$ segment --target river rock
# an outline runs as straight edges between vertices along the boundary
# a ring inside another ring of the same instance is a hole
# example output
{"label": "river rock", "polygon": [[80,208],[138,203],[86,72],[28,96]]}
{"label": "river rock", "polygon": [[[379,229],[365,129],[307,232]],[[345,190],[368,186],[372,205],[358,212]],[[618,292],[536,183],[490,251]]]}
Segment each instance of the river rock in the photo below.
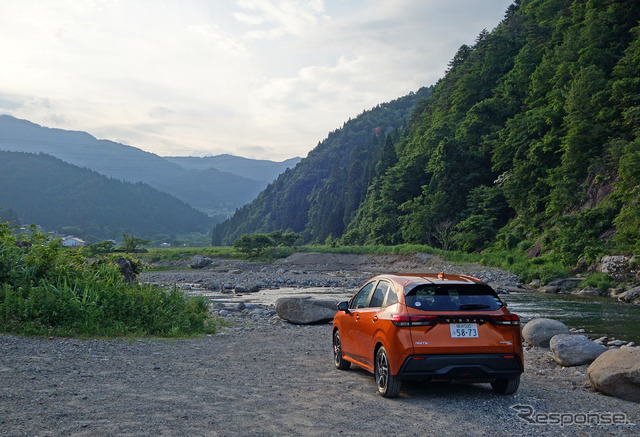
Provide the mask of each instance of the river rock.
{"label": "river rock", "polygon": [[628,342],[623,340],[611,340],[613,341],[608,341],[607,344],[608,347],[615,346],[620,347],[625,345],[629,343]]}
{"label": "river rock", "polygon": [[633,303],[640,302],[640,287],[634,287],[618,295],[617,297],[619,301],[629,303]]}
{"label": "river rock", "polygon": [[598,357],[589,367],[587,371],[587,375],[596,389],[606,394],[624,399],[630,401],[640,403],[640,349],[636,348],[625,348],[621,349],[612,349],[607,351]]}
{"label": "river rock", "polygon": [[604,273],[612,274],[619,273],[627,267],[630,257],[625,256],[621,255],[610,255],[608,256],[603,256],[597,268],[597,271]]}
{"label": "river rock", "polygon": [[573,294],[590,297],[601,296],[601,292],[599,288],[589,286],[585,288],[578,291],[574,293]]}
{"label": "river rock", "polygon": [[196,255],[190,260],[189,265],[192,269],[201,269],[213,263],[213,260],[209,258],[198,255]]}
{"label": "river rock", "polygon": [[550,348],[554,360],[559,364],[563,366],[576,366],[590,363],[607,350],[605,346],[592,341],[583,335],[561,334],[552,337],[550,341]]}
{"label": "river rock", "polygon": [[237,311],[236,312],[246,309],[246,305],[242,302],[239,302],[234,304],[229,308],[233,311]]}
{"label": "river rock", "polygon": [[565,292],[576,288],[580,282],[584,280],[581,278],[561,278],[557,279],[554,279],[545,286],[540,290],[545,293],[554,293]]}
{"label": "river rock", "polygon": [[337,301],[332,299],[315,299],[304,297],[284,297],[277,300],[275,306],[275,310],[280,318],[295,324],[311,324],[332,321],[337,311]]}
{"label": "river rock", "polygon": [[218,283],[213,281],[206,281],[202,283],[203,288],[209,290],[218,290],[220,287]]}
{"label": "river rock", "polygon": [[118,266],[123,277],[125,281],[129,283],[135,281],[137,276],[134,270],[132,262],[128,258],[120,257],[115,260],[115,262]]}
{"label": "river rock", "polygon": [[530,345],[535,346],[548,348],[552,337],[559,334],[570,334],[569,328],[563,323],[556,320],[545,318],[535,318],[528,322],[524,327],[522,333],[525,341]]}

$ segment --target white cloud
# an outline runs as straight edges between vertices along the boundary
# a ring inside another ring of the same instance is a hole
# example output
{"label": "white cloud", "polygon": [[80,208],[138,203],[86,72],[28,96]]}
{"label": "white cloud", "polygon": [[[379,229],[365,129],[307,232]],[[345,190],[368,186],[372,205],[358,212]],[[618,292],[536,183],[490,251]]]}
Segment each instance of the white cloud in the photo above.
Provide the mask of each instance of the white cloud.
{"label": "white cloud", "polygon": [[86,131],[98,137],[116,140],[165,155],[232,153],[261,158],[281,159],[306,153],[343,122],[369,108],[435,82],[444,73],[447,63],[462,43],[471,44],[482,29],[497,26],[510,2],[506,0],[241,0],[235,1],[179,0],[1,0],[0,5],[0,52],[4,55],[0,75],[0,111],[52,127]]}
{"label": "white cloud", "polygon": [[328,20],[327,16],[323,15],[323,2],[316,0],[305,1],[293,0],[238,0],[237,5],[252,13],[239,12],[234,15],[241,23],[257,26],[264,24],[271,28],[264,30],[254,30],[246,33],[245,37],[251,39],[277,39],[287,35],[302,36],[313,30],[323,21]]}

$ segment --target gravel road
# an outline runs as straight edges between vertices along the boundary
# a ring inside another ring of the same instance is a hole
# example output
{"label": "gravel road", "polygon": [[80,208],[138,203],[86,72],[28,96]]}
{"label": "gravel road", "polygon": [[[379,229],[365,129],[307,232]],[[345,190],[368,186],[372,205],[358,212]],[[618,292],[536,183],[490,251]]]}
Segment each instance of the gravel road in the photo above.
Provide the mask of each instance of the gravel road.
{"label": "gravel road", "polygon": [[[373,377],[363,370],[338,371],[332,364],[330,325],[297,326],[267,318],[240,318],[216,335],[184,340],[87,340],[56,338],[23,338],[0,334],[0,435],[7,436],[267,436],[278,435],[327,436],[375,435],[420,436],[539,436],[637,435],[640,422],[640,405],[597,393],[589,385],[585,367],[563,368],[555,365],[547,350],[535,348],[525,351],[526,368],[519,391],[511,396],[495,395],[488,384],[405,383],[399,399],[384,399],[376,393]],[[562,416],[566,426],[531,423],[517,414],[529,411],[528,419],[540,422]],[[618,425],[603,424],[612,417],[625,423]],[[579,424],[589,414],[590,425]]]}
{"label": "gravel road", "polygon": [[387,435],[408,436],[535,436],[638,435],[634,425],[568,425],[563,427],[531,424],[518,417],[515,405],[528,405],[538,414],[563,413],[620,413],[632,424],[640,424],[640,405],[596,393],[587,385],[586,366],[563,369],[552,363],[547,351],[535,349],[526,352],[526,369],[519,392],[512,396],[495,395],[488,384],[447,384],[405,383],[399,399],[384,399],[376,393],[373,376],[361,370],[339,371],[333,367],[330,340],[330,326],[269,326],[231,327],[214,336],[187,340],[95,340],[22,338],[0,335],[0,434],[11,436],[254,436],[291,435],[314,436]]}

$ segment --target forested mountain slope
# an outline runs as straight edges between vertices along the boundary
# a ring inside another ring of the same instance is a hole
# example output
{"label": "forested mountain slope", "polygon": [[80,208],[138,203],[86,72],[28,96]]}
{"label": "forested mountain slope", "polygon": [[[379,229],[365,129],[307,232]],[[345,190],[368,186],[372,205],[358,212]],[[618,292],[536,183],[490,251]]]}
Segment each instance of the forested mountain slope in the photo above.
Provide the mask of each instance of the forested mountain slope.
{"label": "forested mountain slope", "polygon": [[551,251],[568,263],[575,263],[581,256],[592,260],[599,252],[640,250],[640,26],[640,1],[522,0],[510,6],[503,21],[490,33],[482,33],[473,46],[462,46],[451,61],[448,73],[437,85],[431,97],[414,114],[408,133],[396,146],[399,162],[375,180],[344,240],[361,243],[423,243],[475,252],[489,246],[530,250],[532,256]]}
{"label": "forested mountain slope", "polygon": [[332,132],[292,169],[287,170],[272,183],[251,203],[239,209],[232,218],[216,227],[213,232],[213,244],[230,244],[244,233],[284,230],[302,233],[307,241],[323,241],[329,236],[341,236],[365,196],[367,188],[375,175],[383,171],[385,166],[394,162],[393,144],[400,138],[400,132],[407,123],[412,109],[416,103],[430,94],[431,88],[422,88],[416,92],[364,112],[354,119],[346,122],[343,127]]}
{"label": "forested mountain slope", "polygon": [[123,232],[132,233],[139,237],[146,238],[158,234],[182,234],[192,232],[206,232],[211,228],[212,220],[176,198],[154,189],[143,183],[130,183],[108,178],[93,171],[77,167],[47,155],[0,151],[0,210],[5,214],[10,208],[13,217],[0,217],[0,222],[18,217],[24,223],[35,223],[49,230],[68,231],[84,238],[105,239],[119,238]]}
{"label": "forested mountain slope", "polygon": [[[509,7],[502,22],[491,32],[482,32],[472,46],[463,45],[454,56],[447,72],[427,99],[420,102],[402,136],[387,136],[368,148],[329,148],[336,134],[344,135],[350,124],[332,134],[295,168],[273,183],[254,203],[238,211],[232,220],[215,229],[218,241],[228,243],[243,233],[278,229],[304,231],[307,241],[342,235],[343,244],[373,244],[426,243],[438,247],[477,251],[490,247],[526,251],[532,256],[548,253],[570,265],[582,257],[590,261],[603,252],[640,250],[640,3],[636,0],[520,0]],[[350,179],[352,165],[361,168],[369,177]],[[381,143],[388,145],[383,159]]]}

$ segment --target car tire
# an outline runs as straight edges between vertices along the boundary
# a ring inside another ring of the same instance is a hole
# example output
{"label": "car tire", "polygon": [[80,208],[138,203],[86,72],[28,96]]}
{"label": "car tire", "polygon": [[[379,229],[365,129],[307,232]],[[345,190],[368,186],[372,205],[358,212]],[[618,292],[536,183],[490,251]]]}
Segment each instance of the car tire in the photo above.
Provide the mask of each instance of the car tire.
{"label": "car tire", "polygon": [[496,379],[495,381],[491,383],[494,392],[503,395],[507,395],[512,394],[516,392],[519,386],[520,382],[520,375],[512,376],[512,377]]}
{"label": "car tire", "polygon": [[401,382],[395,376],[391,374],[388,357],[385,349],[382,345],[376,353],[374,370],[374,374],[378,391],[378,393],[387,398],[394,398],[398,396],[401,388]]}
{"label": "car tire", "polygon": [[342,370],[346,370],[350,368],[350,362],[344,359],[342,355],[341,342],[340,332],[336,329],[333,336],[333,343],[334,363],[337,369]]}

